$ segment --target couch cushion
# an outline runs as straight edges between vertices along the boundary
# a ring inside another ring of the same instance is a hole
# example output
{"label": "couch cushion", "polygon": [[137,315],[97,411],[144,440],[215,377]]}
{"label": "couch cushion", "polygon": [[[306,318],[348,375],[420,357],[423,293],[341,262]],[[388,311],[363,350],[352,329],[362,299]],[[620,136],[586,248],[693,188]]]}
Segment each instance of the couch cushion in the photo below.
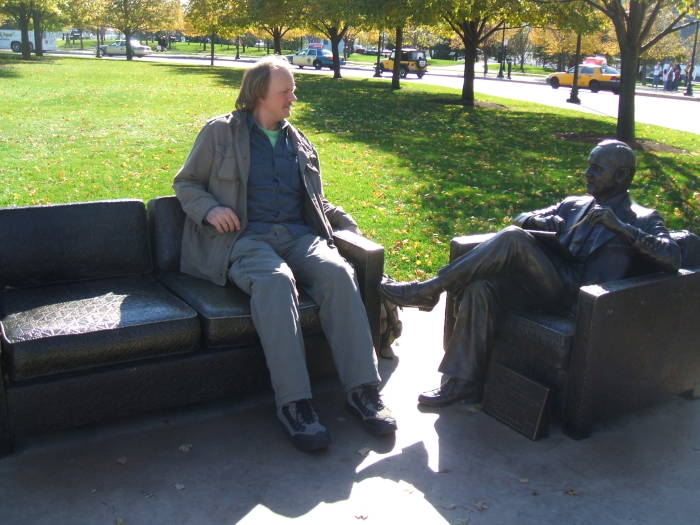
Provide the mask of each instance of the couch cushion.
{"label": "couch cushion", "polygon": [[575,320],[570,317],[564,317],[536,311],[512,311],[500,322],[494,354],[494,359],[501,363],[509,366],[533,379],[544,383],[551,387],[561,386],[568,366],[575,327]]}
{"label": "couch cushion", "polygon": [[[241,346],[257,341],[257,334],[250,315],[250,297],[235,286],[222,287],[201,279],[177,272],[165,272],[157,275],[164,285],[194,308],[201,315],[203,335],[206,346],[210,348],[220,347]],[[318,316],[318,306],[302,291],[299,296],[301,325],[305,336],[321,332]]]}
{"label": "couch cushion", "polygon": [[39,286],[58,283],[97,279],[152,272],[152,266],[145,208],[143,202],[138,200],[117,200],[109,201],[0,209],[0,238],[2,242],[0,253],[0,289]]}
{"label": "couch cushion", "polygon": [[3,354],[11,379],[17,381],[43,376],[86,369],[103,365],[127,362],[139,359],[190,352],[196,349],[200,338],[199,321],[195,312],[161,285],[152,276],[116,278],[38,288],[10,290],[0,294],[0,320]]}

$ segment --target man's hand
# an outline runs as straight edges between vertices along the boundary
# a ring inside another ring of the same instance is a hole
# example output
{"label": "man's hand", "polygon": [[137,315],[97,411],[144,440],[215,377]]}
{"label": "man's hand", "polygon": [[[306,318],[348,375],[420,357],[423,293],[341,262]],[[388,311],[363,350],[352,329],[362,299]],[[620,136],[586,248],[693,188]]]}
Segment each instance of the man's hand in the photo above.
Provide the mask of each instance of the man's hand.
{"label": "man's hand", "polygon": [[591,223],[593,225],[600,225],[615,233],[621,234],[626,231],[625,226],[626,226],[616,215],[612,209],[603,207],[597,204],[595,204],[586,217]]}
{"label": "man's hand", "polygon": [[234,211],[230,208],[222,206],[216,206],[207,213],[205,220],[210,224],[221,234],[229,232],[234,232],[240,229],[240,220]]}

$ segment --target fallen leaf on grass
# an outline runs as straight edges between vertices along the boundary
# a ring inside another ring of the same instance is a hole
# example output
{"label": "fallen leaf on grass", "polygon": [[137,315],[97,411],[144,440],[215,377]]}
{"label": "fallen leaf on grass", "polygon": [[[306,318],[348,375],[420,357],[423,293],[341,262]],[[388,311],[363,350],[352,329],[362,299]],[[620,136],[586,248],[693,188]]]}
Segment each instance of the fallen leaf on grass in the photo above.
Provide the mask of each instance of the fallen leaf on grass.
{"label": "fallen leaf on grass", "polygon": [[519,481],[520,483],[525,484],[529,483],[529,479],[525,478],[520,478]]}
{"label": "fallen leaf on grass", "polygon": [[183,484],[177,483],[176,482],[175,487],[177,490],[181,490],[185,489],[185,485]]}
{"label": "fallen leaf on grass", "polygon": [[578,496],[578,495],[577,491],[571,488],[567,488],[564,490],[565,494],[572,496]]}
{"label": "fallen leaf on grass", "polygon": [[189,452],[192,448],[192,444],[186,443],[185,444],[181,444],[178,448],[178,450],[184,453],[185,453]]}
{"label": "fallen leaf on grass", "polygon": [[127,463],[127,457],[123,456],[121,457],[120,457],[115,461],[119,464],[123,465]]}

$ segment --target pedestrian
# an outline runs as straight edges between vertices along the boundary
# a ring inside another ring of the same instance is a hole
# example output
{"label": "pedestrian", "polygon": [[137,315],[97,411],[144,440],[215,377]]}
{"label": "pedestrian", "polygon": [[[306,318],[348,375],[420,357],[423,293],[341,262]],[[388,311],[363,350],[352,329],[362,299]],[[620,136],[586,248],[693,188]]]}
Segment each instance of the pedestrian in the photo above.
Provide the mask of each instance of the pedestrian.
{"label": "pedestrian", "polygon": [[676,64],[674,68],[673,67],[672,89],[673,91],[677,91],[680,83],[682,73],[681,70],[680,64]]}
{"label": "pedestrian", "polygon": [[671,91],[672,87],[673,65],[674,64],[670,63],[664,66],[663,78],[664,86],[664,91]]}
{"label": "pedestrian", "polygon": [[654,67],[652,88],[657,88],[659,84],[661,77],[662,70],[660,62],[659,63],[658,61]]}

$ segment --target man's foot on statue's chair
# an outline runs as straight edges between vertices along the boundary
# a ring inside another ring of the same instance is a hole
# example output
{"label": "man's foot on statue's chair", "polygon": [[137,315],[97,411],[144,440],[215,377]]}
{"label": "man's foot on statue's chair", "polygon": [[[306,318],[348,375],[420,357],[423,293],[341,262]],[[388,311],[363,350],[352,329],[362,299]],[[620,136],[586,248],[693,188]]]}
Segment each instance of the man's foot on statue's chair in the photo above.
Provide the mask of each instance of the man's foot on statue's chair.
{"label": "man's foot on statue's chair", "polygon": [[442,290],[428,285],[424,282],[416,281],[402,283],[400,282],[385,282],[379,285],[379,292],[387,299],[396,305],[408,307],[417,307],[423,311],[431,311],[438,302]]}
{"label": "man's foot on statue's chair", "polygon": [[475,403],[481,401],[482,389],[480,386],[473,382],[454,377],[451,377],[438,388],[419,395],[418,400],[419,404],[431,407],[437,407],[446,406],[455,402],[460,401],[471,403]]}

